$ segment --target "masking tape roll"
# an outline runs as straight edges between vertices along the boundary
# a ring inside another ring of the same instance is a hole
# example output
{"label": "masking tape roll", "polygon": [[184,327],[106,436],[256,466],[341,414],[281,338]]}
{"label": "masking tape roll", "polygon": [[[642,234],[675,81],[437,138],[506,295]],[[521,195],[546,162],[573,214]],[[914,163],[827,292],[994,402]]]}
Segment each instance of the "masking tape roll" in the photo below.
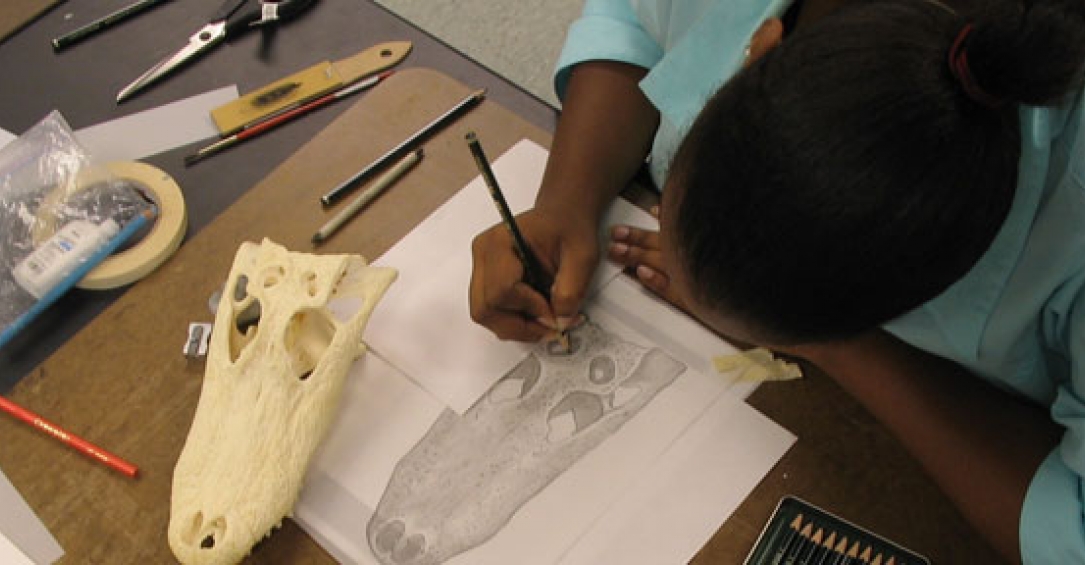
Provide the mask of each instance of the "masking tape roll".
{"label": "masking tape roll", "polygon": [[[73,193],[89,188],[109,177],[132,182],[156,203],[158,215],[150,230],[139,243],[107,258],[77,284],[79,288],[94,290],[112,289],[129,284],[147,275],[172,255],[180,245],[187,227],[187,211],[180,187],[167,173],[153,166],[139,162],[120,161],[107,163],[102,171],[91,171],[79,177]],[[37,245],[52,236],[57,228],[54,220],[39,216],[37,225],[32,236]],[[55,191],[50,197],[61,198],[67,196]],[[39,209],[47,210],[50,206],[44,205]]]}

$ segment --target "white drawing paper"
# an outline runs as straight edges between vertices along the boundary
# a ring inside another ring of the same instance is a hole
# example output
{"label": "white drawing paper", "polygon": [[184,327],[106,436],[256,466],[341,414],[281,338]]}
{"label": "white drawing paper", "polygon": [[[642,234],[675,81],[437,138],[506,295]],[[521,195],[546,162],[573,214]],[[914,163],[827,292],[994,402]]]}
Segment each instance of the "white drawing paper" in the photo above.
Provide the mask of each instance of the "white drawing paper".
{"label": "white drawing paper", "polygon": [[13,542],[0,532],[0,561],[6,565],[35,565],[28,556],[17,548]]}
{"label": "white drawing paper", "polygon": [[18,551],[18,554],[12,552],[4,553],[5,549],[0,548],[0,563],[19,563],[16,555],[20,554],[38,565],[48,565],[60,559],[64,553],[62,548],[4,474],[0,471],[0,541],[5,540]]}
{"label": "white drawing paper", "polygon": [[[463,413],[498,379],[523,358],[528,348],[522,344],[499,341],[493,334],[470,319],[467,296],[472,266],[470,248],[475,235],[498,222],[500,218],[482,178],[478,177],[433,213],[422,223],[374,263],[399,269],[399,277],[371,318],[366,333],[366,341],[376,351],[458,413]],[[515,214],[531,207],[546,164],[547,151],[537,144],[524,139],[492,163],[492,167],[511,210]],[[654,227],[655,219],[629,203],[619,200],[606,216],[603,226],[621,223],[646,227]],[[620,268],[605,262],[597,272],[591,288],[596,290],[615,276]]]}
{"label": "white drawing paper", "polygon": [[[366,335],[373,350],[352,367],[336,424],[315,457],[294,514],[298,522],[340,562],[373,565],[588,563],[617,562],[632,564],[686,563],[794,442],[795,437],[740,401],[755,386],[713,372],[709,358],[734,352],[734,348],[609,265],[596,282],[598,290],[585,309],[589,323],[573,333],[573,354],[566,355],[546,344],[510,346],[487,337],[469,350],[457,320],[424,316],[398,327],[369,325]],[[452,200],[416,230],[438,240],[417,237],[378,262],[420,273],[457,252],[451,245],[467,244],[477,229],[462,230],[463,242],[455,242],[454,221],[492,207],[484,187],[478,185],[478,202],[459,210]],[[545,150],[523,141],[494,163],[497,173],[534,190],[546,159]],[[408,278],[409,291],[388,309],[388,295],[375,312],[409,312],[407,301],[456,302],[466,320],[466,290],[448,293],[449,277],[437,282]],[[383,331],[395,332],[422,357],[416,365],[388,354],[409,355],[412,348],[395,349]],[[437,379],[470,379],[469,387],[431,381]],[[420,367],[439,372],[423,379],[409,372]],[[433,349],[460,351],[442,360]],[[469,271],[469,254],[456,259]],[[494,354],[501,364],[478,362]],[[496,376],[471,372],[502,370]],[[520,194],[520,207],[531,199]],[[650,217],[639,225],[652,228]]]}
{"label": "white drawing paper", "polygon": [[341,563],[362,562],[361,556],[368,553],[365,534],[366,523],[376,507],[396,463],[425,433],[446,407],[375,353],[371,351],[353,365],[347,377],[337,419],[310,466],[305,486],[295,510],[295,517],[315,539]]}
{"label": "white drawing paper", "polygon": [[[295,513],[300,524],[341,562],[375,565],[522,563],[564,563],[564,556],[615,543],[627,524],[641,521],[642,497],[738,504],[793,441],[792,437],[728,393],[733,380],[692,370],[602,309],[590,308],[589,343],[564,366],[540,344],[525,359],[550,357],[529,371],[521,364],[491,388],[464,416],[449,410],[375,355],[355,365],[338,419],[327,442],[318,453]],[[656,535],[674,537],[666,542],[675,563],[689,559],[734,507],[692,507],[691,516],[712,518],[689,532],[672,532],[665,522]],[[720,467],[709,467],[696,459],[706,433],[728,448],[729,465],[744,470],[728,482],[714,478]],[[672,452],[700,478],[674,482],[660,459]],[[710,425],[720,419],[743,424],[736,429]],[[424,549],[454,547],[430,560]],[[635,490],[649,489],[623,504],[628,510],[614,511]],[[711,419],[701,416],[711,410],[720,413]],[[707,429],[682,442],[694,429]],[[707,485],[713,492],[696,492]]]}
{"label": "white drawing paper", "polygon": [[729,517],[796,440],[794,436],[730,394],[723,394],[651,467],[643,470],[643,474],[560,561],[564,565],[596,565],[600,563],[645,564],[684,563],[694,556]]}
{"label": "white drawing paper", "polygon": [[[625,426],[659,394],[668,389],[687,368],[662,350],[622,339],[612,328],[591,320],[571,333],[571,354],[555,344],[536,344],[528,355],[462,416],[447,409],[417,444],[398,462],[366,531],[370,548],[383,565],[436,565],[482,545],[507,526],[512,516],[548,485]],[[566,529],[578,516],[564,503]],[[568,541],[540,546],[535,552],[560,549]],[[587,508],[578,517],[591,520],[600,508]],[[612,470],[605,482],[611,488],[618,487]],[[650,456],[643,444],[639,448]]]}
{"label": "white drawing paper", "polygon": [[[711,358],[736,353],[737,349],[694,319],[650,291],[633,278],[625,275],[613,278],[606,286],[604,291],[597,294],[594,299],[595,305],[638,330],[654,343],[659,345],[693,369],[706,374],[715,373]],[[756,389],[758,382],[736,381],[731,384],[729,393],[740,398],[746,398]]]}

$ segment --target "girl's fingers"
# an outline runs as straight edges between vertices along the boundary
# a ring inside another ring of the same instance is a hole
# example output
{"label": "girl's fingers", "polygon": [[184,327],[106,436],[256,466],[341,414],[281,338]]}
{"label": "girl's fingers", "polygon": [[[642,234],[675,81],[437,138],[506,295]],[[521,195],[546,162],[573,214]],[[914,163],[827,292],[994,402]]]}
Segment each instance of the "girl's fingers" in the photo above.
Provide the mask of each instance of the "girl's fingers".
{"label": "girl's fingers", "polygon": [[634,267],[640,264],[645,264],[659,272],[663,269],[658,232],[636,228],[630,226],[618,225],[611,229],[612,242],[608,249],[608,254],[612,260],[626,267]]}
{"label": "girl's fingers", "polygon": [[659,250],[659,231],[651,230],[646,230],[624,225],[616,225],[611,230],[611,238],[613,242],[625,243],[629,245]]}
{"label": "girl's fingers", "polygon": [[[646,230],[624,225],[618,225],[611,229],[612,242],[608,248],[608,255],[610,259],[626,268],[633,268],[638,280],[647,288],[678,307],[682,307],[680,301],[670,288],[670,280],[665,271],[660,250],[658,231]],[[653,207],[652,214],[658,218],[658,207]]]}

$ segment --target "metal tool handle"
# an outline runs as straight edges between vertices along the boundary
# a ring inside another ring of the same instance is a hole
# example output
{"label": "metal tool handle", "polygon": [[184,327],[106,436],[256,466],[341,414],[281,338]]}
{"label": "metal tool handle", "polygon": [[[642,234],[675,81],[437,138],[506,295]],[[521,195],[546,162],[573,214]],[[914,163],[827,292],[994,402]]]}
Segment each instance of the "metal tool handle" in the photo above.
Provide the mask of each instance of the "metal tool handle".
{"label": "metal tool handle", "polygon": [[213,20],[224,19],[226,23],[226,36],[231,37],[245,31],[256,25],[268,24],[293,18],[311,5],[316,0],[290,0],[268,1],[238,0],[228,0],[216,13]]}
{"label": "metal tool handle", "polygon": [[210,18],[209,21],[214,22],[229,20],[230,17],[251,0],[226,0]]}
{"label": "metal tool handle", "polygon": [[275,2],[263,2],[263,4],[277,4],[277,18],[281,20],[288,20],[293,18],[312,5],[317,0],[283,0]]}

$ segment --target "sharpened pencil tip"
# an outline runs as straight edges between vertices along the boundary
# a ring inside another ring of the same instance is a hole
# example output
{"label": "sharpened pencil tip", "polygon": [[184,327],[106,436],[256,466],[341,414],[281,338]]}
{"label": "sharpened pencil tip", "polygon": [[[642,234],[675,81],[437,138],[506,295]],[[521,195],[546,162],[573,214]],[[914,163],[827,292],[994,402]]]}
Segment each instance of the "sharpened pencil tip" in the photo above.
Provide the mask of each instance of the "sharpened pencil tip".
{"label": "sharpened pencil tip", "polygon": [[131,97],[135,92],[136,90],[131,84],[120,91],[116,97],[116,103],[118,104],[122,103]]}
{"label": "sharpened pencil tip", "polygon": [[324,241],[324,237],[320,236],[322,235],[318,233],[312,236],[311,241],[313,245],[319,245],[323,243]]}
{"label": "sharpened pencil tip", "polygon": [[561,346],[563,350],[566,354],[572,353],[572,343],[567,331],[562,331],[559,335],[559,341]]}

